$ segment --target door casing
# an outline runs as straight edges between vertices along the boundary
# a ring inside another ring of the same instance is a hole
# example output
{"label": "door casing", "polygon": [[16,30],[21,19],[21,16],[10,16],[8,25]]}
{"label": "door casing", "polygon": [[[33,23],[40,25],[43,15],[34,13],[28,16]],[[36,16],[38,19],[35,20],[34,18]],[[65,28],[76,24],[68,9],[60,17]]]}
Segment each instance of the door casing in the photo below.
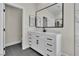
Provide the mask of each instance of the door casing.
{"label": "door casing", "polygon": [[[23,39],[24,40],[23,38],[24,36],[23,37],[24,33],[23,28],[24,30],[23,22],[24,18],[23,17],[24,11],[23,13],[24,9],[22,7],[14,4],[6,4],[20,9],[22,10],[22,48],[23,50],[25,46],[23,43],[24,43]],[[5,31],[3,31],[3,45],[4,49],[3,47],[4,53],[3,53],[5,56],[5,49],[4,51],[5,45]],[[3,30],[5,27],[5,11],[3,11],[3,26]],[[5,9],[5,4],[3,4],[3,10]]]}

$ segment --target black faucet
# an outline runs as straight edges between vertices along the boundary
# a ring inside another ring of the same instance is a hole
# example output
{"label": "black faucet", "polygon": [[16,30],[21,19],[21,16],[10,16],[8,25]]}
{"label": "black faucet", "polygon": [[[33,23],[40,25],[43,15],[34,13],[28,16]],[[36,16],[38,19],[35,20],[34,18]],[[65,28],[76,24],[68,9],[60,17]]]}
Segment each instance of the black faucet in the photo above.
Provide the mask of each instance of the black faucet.
{"label": "black faucet", "polygon": [[47,29],[43,28],[43,32],[46,32],[46,30]]}

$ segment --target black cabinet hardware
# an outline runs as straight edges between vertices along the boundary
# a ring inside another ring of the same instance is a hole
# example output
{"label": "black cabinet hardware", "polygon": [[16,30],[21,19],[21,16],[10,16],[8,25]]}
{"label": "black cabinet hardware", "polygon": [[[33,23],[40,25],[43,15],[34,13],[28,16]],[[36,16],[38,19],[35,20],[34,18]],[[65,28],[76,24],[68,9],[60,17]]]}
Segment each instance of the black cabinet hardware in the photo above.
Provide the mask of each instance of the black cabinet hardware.
{"label": "black cabinet hardware", "polygon": [[3,28],[3,31],[5,31],[5,28]]}
{"label": "black cabinet hardware", "polygon": [[46,49],[50,52],[52,52],[52,50]]}
{"label": "black cabinet hardware", "polygon": [[52,40],[54,39],[47,38],[47,40]]}
{"label": "black cabinet hardware", "polygon": [[38,37],[40,36],[35,36]]}
{"label": "black cabinet hardware", "polygon": [[47,44],[47,45],[52,46],[54,46],[48,43]]}
{"label": "black cabinet hardware", "polygon": [[29,42],[31,42],[30,40]]}
{"label": "black cabinet hardware", "polygon": [[39,44],[39,41],[38,43],[39,40],[37,40],[37,44]]}
{"label": "black cabinet hardware", "polygon": [[3,12],[5,12],[5,9],[3,9]]}

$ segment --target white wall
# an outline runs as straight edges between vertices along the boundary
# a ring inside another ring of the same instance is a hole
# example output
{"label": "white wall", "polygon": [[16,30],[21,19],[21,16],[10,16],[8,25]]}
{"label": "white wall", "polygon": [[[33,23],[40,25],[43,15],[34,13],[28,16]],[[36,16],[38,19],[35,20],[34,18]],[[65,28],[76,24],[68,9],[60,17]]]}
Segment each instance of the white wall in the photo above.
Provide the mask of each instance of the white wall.
{"label": "white wall", "polygon": [[34,3],[36,10],[37,10],[41,9],[54,3],[36,3],[35,5]]}
{"label": "white wall", "polygon": [[70,55],[74,55],[74,4],[70,3],[72,4],[68,4],[68,3],[64,5],[64,24],[63,37],[62,46],[63,44],[62,49],[63,47],[63,52]]}
{"label": "white wall", "polygon": [[[64,27],[62,28],[49,28],[45,29],[48,31],[46,32],[51,32],[56,31],[61,32],[62,36],[62,53],[65,55],[74,55],[74,4],[64,4]],[[38,10],[42,8],[46,6],[46,4],[42,4],[38,4],[36,7],[37,9],[35,10]],[[35,31],[42,31],[44,29],[40,28],[36,28]],[[47,4],[47,5],[51,5],[49,4]],[[41,6],[43,5],[43,7]]]}

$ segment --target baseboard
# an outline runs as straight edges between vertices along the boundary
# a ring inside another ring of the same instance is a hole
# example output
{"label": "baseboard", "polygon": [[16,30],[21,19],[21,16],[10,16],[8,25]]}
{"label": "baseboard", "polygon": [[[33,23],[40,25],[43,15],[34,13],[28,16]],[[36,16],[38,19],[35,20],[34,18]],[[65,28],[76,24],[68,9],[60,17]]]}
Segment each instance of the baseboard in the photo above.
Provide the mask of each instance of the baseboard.
{"label": "baseboard", "polygon": [[21,48],[24,50],[30,47],[28,46]]}
{"label": "baseboard", "polygon": [[5,44],[5,48],[6,47],[16,44],[21,43],[21,40],[17,40],[19,41],[10,42],[12,43]]}

